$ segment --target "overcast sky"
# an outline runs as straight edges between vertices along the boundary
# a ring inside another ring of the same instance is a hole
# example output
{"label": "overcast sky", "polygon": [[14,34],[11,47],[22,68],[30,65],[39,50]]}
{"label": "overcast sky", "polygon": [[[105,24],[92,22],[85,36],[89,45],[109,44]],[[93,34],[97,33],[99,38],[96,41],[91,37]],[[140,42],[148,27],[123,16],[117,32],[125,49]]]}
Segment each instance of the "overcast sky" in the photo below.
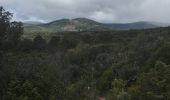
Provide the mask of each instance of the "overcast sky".
{"label": "overcast sky", "polygon": [[153,21],[157,22],[170,23],[170,0],[0,0],[0,6],[2,6],[6,9],[14,13],[14,20],[27,21],[35,21],[48,22],[54,20],[65,18],[72,18],[83,17],[93,19],[93,20],[105,23],[123,23],[141,21]]}

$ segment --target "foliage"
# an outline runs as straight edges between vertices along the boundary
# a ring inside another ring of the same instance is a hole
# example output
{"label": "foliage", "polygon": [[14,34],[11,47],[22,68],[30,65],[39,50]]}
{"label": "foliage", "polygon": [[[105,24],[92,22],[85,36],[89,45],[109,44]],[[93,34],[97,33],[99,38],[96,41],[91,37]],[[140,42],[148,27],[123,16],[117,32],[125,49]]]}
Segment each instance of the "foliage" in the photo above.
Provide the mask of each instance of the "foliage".
{"label": "foliage", "polygon": [[169,42],[170,44],[170,27],[153,29],[121,31],[95,31],[73,32],[49,33],[39,33],[38,35],[35,33],[23,34],[23,28],[21,23],[17,22],[12,22],[10,21],[12,14],[6,11],[1,7],[0,12],[0,79],[0,100],[95,100],[99,98],[104,98],[108,100],[169,100],[170,90],[169,82],[170,84],[170,57],[169,53],[170,49]]}
{"label": "foliage", "polygon": [[40,95],[35,87],[34,88],[31,82],[27,80],[22,82],[22,81],[17,80],[13,80],[9,83],[9,87],[7,93],[7,100],[42,100],[42,99],[41,95]]}

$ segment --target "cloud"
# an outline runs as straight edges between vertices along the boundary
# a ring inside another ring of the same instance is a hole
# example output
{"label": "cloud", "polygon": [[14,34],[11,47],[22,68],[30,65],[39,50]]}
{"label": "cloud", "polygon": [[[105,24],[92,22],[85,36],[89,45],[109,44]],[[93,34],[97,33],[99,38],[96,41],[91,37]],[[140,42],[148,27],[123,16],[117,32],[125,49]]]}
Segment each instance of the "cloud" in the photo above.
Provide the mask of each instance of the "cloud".
{"label": "cloud", "polygon": [[116,22],[125,22],[146,21],[166,22],[170,23],[170,5],[170,0],[0,0],[0,4],[1,4],[7,9],[14,12],[15,14],[15,18],[16,20],[27,21],[36,21],[34,20],[43,21],[50,21],[59,19],[63,18],[67,18],[86,17],[101,22],[111,23]]}
{"label": "cloud", "polygon": [[115,15],[109,12],[95,11],[97,12],[95,12],[91,15],[88,17],[94,20],[108,23],[112,22],[117,19]]}

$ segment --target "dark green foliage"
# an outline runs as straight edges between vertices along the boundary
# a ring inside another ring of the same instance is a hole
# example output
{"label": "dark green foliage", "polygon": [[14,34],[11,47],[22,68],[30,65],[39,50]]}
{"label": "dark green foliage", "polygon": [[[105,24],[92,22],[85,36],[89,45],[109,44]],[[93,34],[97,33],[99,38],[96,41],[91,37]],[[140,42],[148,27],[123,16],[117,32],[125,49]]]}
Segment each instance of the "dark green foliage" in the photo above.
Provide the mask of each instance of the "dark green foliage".
{"label": "dark green foliage", "polygon": [[108,100],[170,100],[170,85],[169,87],[170,80],[170,44],[170,27],[144,30],[116,31],[108,31],[74,32],[52,33],[40,33],[39,35],[33,34],[34,38],[32,40],[25,36],[21,37],[23,33],[22,24],[17,22],[10,22],[11,17],[12,15],[1,8],[0,13],[0,33],[0,74],[0,100],[96,100],[100,98],[105,98]]}
{"label": "dark green foliage", "polygon": [[44,50],[46,46],[46,40],[44,39],[39,35],[35,37],[33,41],[33,48],[40,51]]}
{"label": "dark green foliage", "polygon": [[170,98],[170,93],[169,95],[170,87],[170,83],[169,85],[170,79],[170,66],[165,64],[165,63],[159,61],[157,62],[156,62],[155,66],[148,71],[149,72],[145,72],[141,74],[140,74],[139,78],[138,76],[137,84],[139,87],[140,94],[133,93],[135,94],[139,96],[137,97],[141,100],[169,100]]}
{"label": "dark green foliage", "polygon": [[17,47],[20,41],[21,37],[23,34],[23,30],[22,23],[20,22],[12,22],[11,21],[10,26],[8,30],[4,41],[3,42],[4,49],[5,48],[8,50],[12,49]]}
{"label": "dark green foliage", "polygon": [[9,12],[4,10],[3,7],[0,7],[0,47],[3,48],[3,47],[7,49],[11,49],[16,47],[20,40],[20,38],[23,34],[23,30],[22,23],[20,22],[12,22],[10,21],[12,16],[13,15]]}
{"label": "dark green foliage", "polygon": [[40,94],[38,92],[36,88],[37,87],[34,87],[30,81],[26,80],[26,81],[13,80],[9,83],[9,87],[7,93],[6,100],[42,100],[42,98]]}
{"label": "dark green foliage", "polygon": [[[9,51],[13,50],[17,48],[17,44],[18,44],[21,38],[20,38],[23,33],[22,23],[15,22],[11,22],[12,14],[9,12],[4,10],[3,7],[0,6],[0,76],[1,74],[0,83],[0,87],[6,87],[6,82],[7,82],[6,80],[10,77],[6,77],[6,73],[2,70],[2,65],[3,53]],[[0,91],[0,99],[3,99],[4,97],[4,95],[3,95],[6,89],[5,88],[1,88]],[[6,78],[3,77],[5,76]]]}
{"label": "dark green foliage", "polygon": [[19,47],[18,50],[21,51],[26,52],[30,52],[34,49],[33,46],[33,41],[29,39],[23,39],[25,40],[21,40],[23,41],[19,43]]}
{"label": "dark green foliage", "polygon": [[168,42],[167,44],[161,45],[161,46],[155,53],[152,57],[149,62],[150,62],[151,65],[154,65],[155,61],[159,61],[157,60],[165,62],[166,64],[170,64],[170,52],[169,54],[170,49],[170,45]]}
{"label": "dark green foliage", "polygon": [[105,71],[103,73],[99,79],[98,82],[97,87],[100,91],[105,92],[109,90],[110,88],[111,90],[113,79],[114,79],[113,72],[112,68],[110,68]]}
{"label": "dark green foliage", "polygon": [[20,22],[12,22],[10,25],[10,29],[8,29],[7,34],[7,41],[11,41],[12,42],[15,44],[17,44],[19,41],[22,34],[23,36],[23,30],[22,23]]}
{"label": "dark green foliage", "polygon": [[10,12],[6,11],[5,11],[3,7],[0,7],[0,42],[2,42],[2,38],[3,40],[6,36],[8,30],[10,26],[10,22],[12,15]]}
{"label": "dark green foliage", "polygon": [[49,45],[53,48],[58,47],[60,42],[61,37],[57,36],[59,37],[55,36],[53,37],[52,37],[49,43]]}
{"label": "dark green foliage", "polygon": [[76,39],[66,35],[64,36],[62,36],[60,44],[60,47],[64,49],[68,49],[76,47],[78,41]]}

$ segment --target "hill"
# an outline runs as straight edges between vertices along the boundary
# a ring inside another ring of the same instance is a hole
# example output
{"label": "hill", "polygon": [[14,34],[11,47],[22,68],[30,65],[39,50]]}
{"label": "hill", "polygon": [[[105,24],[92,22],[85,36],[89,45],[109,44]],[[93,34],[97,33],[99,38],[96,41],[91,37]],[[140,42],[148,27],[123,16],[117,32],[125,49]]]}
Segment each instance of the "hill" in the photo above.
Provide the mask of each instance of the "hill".
{"label": "hill", "polygon": [[138,29],[143,29],[154,28],[162,26],[155,23],[147,22],[143,22],[127,23],[122,24],[118,23],[114,23],[110,24],[101,23],[94,21],[90,19],[84,18],[77,18],[75,19],[64,19],[53,21],[48,23],[44,23],[32,24],[25,23],[24,26],[26,32],[55,32],[72,31],[97,31],[120,30]]}
{"label": "hill", "polygon": [[143,29],[154,28],[162,26],[160,25],[149,22],[144,22],[140,21],[142,22],[127,23],[122,24],[118,23],[112,24],[106,24],[109,26],[113,29],[118,30],[124,30],[137,29]]}
{"label": "hill", "polygon": [[25,24],[24,27],[26,32],[30,31],[33,32],[55,32],[70,31],[85,31],[89,30],[87,31],[92,30],[103,30],[103,29],[107,30],[111,29],[110,27],[106,26],[105,25],[89,19],[83,18],[78,18],[74,19],[64,19],[58,20],[43,24],[29,24],[31,25]]}

